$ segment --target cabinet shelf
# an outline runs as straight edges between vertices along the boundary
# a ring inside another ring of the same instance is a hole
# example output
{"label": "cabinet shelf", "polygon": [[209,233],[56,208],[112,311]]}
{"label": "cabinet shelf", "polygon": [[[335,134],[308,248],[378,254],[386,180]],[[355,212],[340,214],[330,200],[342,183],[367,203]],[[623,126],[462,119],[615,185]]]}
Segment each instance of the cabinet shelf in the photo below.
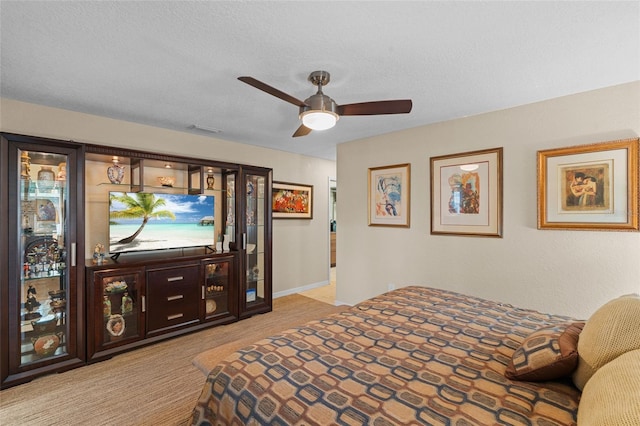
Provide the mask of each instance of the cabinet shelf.
{"label": "cabinet shelf", "polygon": [[[180,191],[185,193],[189,193],[192,188],[181,186],[145,185],[136,185],[140,190],[140,192],[145,191],[173,191],[175,192]],[[112,192],[136,192],[132,189],[134,185],[126,183],[115,184],[108,182],[101,182],[95,186],[101,187],[105,187],[109,188]],[[223,190],[219,189],[204,189],[203,193],[221,194]]]}

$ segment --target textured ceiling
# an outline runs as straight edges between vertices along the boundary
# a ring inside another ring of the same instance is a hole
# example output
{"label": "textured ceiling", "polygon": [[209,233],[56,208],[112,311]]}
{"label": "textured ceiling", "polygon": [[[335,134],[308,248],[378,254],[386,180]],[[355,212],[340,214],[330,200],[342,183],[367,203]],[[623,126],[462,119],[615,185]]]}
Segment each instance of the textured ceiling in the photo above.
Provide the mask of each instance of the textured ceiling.
{"label": "textured ceiling", "polygon": [[[394,131],[530,103],[640,79],[640,1],[505,2],[335,1],[316,2],[284,1],[0,1],[1,70],[0,93],[2,97],[256,145],[335,160],[336,144]],[[332,82],[323,90],[339,104],[390,99],[413,99],[413,112],[403,115],[343,117],[335,128],[296,139],[290,137],[299,125],[298,108],[236,80],[246,74],[303,100],[316,91],[306,78],[314,70],[329,70]],[[214,135],[192,128],[194,124],[221,130]]]}

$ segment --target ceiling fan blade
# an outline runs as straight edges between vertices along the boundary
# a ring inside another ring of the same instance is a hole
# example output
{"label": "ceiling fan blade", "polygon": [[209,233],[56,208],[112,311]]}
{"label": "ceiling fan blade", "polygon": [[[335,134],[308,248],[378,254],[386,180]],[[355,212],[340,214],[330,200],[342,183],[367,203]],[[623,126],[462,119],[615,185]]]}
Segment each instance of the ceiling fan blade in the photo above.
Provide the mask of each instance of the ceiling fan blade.
{"label": "ceiling fan blade", "polygon": [[307,105],[298,99],[281,91],[258,80],[254,78],[246,76],[242,76],[237,79],[256,88],[274,96],[299,107],[303,107]]}
{"label": "ceiling fan blade", "polygon": [[337,113],[340,115],[350,116],[355,115],[373,115],[409,113],[412,108],[412,102],[409,98],[405,100],[397,100],[377,101],[357,103],[341,105],[337,106]]}
{"label": "ceiling fan blade", "polygon": [[313,130],[307,127],[303,125],[305,124],[301,124],[299,128],[296,130],[292,136],[292,137],[296,137],[305,136],[309,134],[309,133]]}

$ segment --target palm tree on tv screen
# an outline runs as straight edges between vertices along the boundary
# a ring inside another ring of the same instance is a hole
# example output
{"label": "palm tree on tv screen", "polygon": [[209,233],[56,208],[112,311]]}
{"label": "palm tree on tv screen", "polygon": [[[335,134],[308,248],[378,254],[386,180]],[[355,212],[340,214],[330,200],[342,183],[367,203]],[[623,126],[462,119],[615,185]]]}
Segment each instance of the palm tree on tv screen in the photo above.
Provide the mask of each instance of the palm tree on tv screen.
{"label": "palm tree on tv screen", "polygon": [[117,201],[125,205],[127,209],[116,211],[110,211],[110,219],[131,219],[142,218],[142,223],[138,229],[130,236],[122,239],[117,242],[122,244],[131,243],[138,236],[145,226],[150,218],[170,218],[175,220],[175,214],[168,210],[159,210],[159,208],[165,206],[165,200],[162,198],[156,198],[154,194],[146,193],[136,193],[135,198],[125,192],[120,195],[111,194],[110,202]]}

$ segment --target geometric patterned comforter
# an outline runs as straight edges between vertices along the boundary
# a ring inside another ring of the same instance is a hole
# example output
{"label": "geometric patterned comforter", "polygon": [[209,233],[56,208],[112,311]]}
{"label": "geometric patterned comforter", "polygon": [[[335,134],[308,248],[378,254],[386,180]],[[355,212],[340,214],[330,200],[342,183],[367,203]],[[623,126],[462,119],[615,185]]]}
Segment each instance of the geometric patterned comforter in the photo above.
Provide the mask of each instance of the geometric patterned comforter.
{"label": "geometric patterned comforter", "polygon": [[580,392],[568,381],[536,383],[510,380],[504,377],[505,369],[514,351],[527,335],[543,326],[567,321],[571,318],[540,313],[439,289],[413,286],[399,289],[365,301],[344,312],[311,322],[247,346],[228,357],[211,371],[192,415],[192,424],[237,425],[512,425],[575,425]]}

